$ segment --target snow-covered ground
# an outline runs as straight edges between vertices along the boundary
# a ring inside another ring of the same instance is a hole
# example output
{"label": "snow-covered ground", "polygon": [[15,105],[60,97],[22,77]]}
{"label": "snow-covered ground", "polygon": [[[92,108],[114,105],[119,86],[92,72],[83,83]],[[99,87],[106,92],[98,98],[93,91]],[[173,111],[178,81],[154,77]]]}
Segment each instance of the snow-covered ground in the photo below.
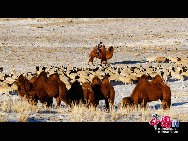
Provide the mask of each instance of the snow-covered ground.
{"label": "snow-covered ground", "polygon": [[[148,62],[146,61],[148,57],[182,57],[186,58],[188,55],[188,29],[187,27],[188,19],[168,19],[151,18],[147,19],[143,18],[131,19],[133,18],[113,19],[109,18],[105,19],[95,18],[91,19],[87,18],[75,19],[67,18],[69,19],[44,19],[0,19],[0,50],[1,54],[0,61],[0,67],[3,67],[3,73],[10,73],[12,67],[14,67],[16,72],[24,73],[33,72],[36,66],[44,66],[48,67],[53,66],[76,67],[80,67],[84,68],[88,67],[92,67],[92,65],[87,65],[89,58],[89,54],[94,46],[101,41],[108,47],[112,45],[115,49],[113,57],[108,62],[111,66],[120,67],[124,67],[129,66],[138,67],[142,66],[146,68],[150,66],[156,66],[160,65],[169,68],[176,65],[172,63],[164,63]],[[172,105],[170,110],[164,111],[161,109],[161,100],[150,102],[147,109],[144,112],[143,109],[134,109],[130,111],[127,109],[122,110],[117,108],[123,98],[131,94],[136,84],[113,83],[115,91],[115,110],[112,112],[106,111],[102,108],[104,105],[104,101],[101,101],[96,111],[82,107],[82,108],[75,107],[74,109],[68,109],[62,101],[62,109],[57,109],[55,99],[53,109],[43,108],[40,102],[37,107],[32,107],[26,102],[20,99],[18,95],[12,95],[6,92],[0,94],[0,121],[28,121],[32,122],[39,121],[148,121],[152,118],[152,114],[157,113],[160,115],[169,115],[173,118],[182,121],[188,121],[188,81],[186,78],[184,81],[180,80],[169,79],[166,83],[171,89],[172,93]],[[100,64],[100,60],[94,58],[94,65]],[[25,108],[18,109],[24,105],[26,105]],[[14,108],[15,104],[18,106]]]}

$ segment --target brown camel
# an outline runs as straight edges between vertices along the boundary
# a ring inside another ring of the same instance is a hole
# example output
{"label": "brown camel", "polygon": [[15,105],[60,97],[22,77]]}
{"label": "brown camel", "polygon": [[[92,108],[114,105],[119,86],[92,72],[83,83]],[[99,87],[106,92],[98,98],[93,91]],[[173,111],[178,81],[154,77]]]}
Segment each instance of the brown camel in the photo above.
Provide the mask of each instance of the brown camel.
{"label": "brown camel", "polygon": [[100,79],[96,76],[95,76],[92,81],[92,88],[94,93],[95,99],[95,105],[96,107],[99,103],[99,100],[105,100],[106,107],[108,110],[109,106],[109,101],[110,103],[110,107],[111,109],[114,103],[115,93],[113,86],[111,85],[107,76],[104,76],[103,80],[101,82]]}
{"label": "brown camel", "polygon": [[101,59],[101,65],[104,60],[105,62],[105,66],[107,62],[107,59],[111,59],[113,55],[114,49],[112,46],[107,49],[109,50],[106,50],[104,44],[101,48],[101,52],[100,52],[98,56],[97,54],[97,46],[95,46],[89,56],[90,56],[90,58],[88,62],[88,66],[90,61],[91,63],[92,61],[93,66],[94,64],[93,63],[94,57]]}
{"label": "brown camel", "polygon": [[111,109],[114,103],[115,95],[115,91],[113,87],[108,78],[108,76],[104,76],[103,80],[101,82],[101,89],[100,87],[101,91],[101,92],[104,97],[107,109],[108,107],[109,109],[109,104],[110,102],[110,107]]}
{"label": "brown camel", "polygon": [[29,100],[27,101],[30,102],[34,102],[36,105],[38,98],[36,94],[34,89],[33,84],[36,79],[36,77],[35,76],[29,80],[28,80],[21,74],[15,82],[15,84],[16,84],[18,88],[17,89],[19,96],[23,99]]}
{"label": "brown camel", "polygon": [[86,82],[82,84],[83,94],[84,98],[84,102],[87,104],[91,104],[89,105],[95,106],[95,100],[94,93],[92,89],[91,84],[90,82]]}
{"label": "brown camel", "polygon": [[53,102],[53,97],[55,97],[57,102],[57,106],[60,107],[61,101],[62,100],[66,103],[67,107],[69,104],[68,100],[66,96],[67,90],[65,84],[59,79],[59,75],[57,73],[50,75],[52,76],[47,77],[47,73],[44,71],[42,71],[39,75],[37,79],[34,83],[34,88],[36,93],[39,98],[39,99],[43,104],[43,102],[47,102],[47,106],[51,106]]}
{"label": "brown camel", "polygon": [[170,108],[171,102],[171,92],[170,87],[167,86],[163,81],[159,75],[156,75],[154,79],[150,82],[148,81],[147,76],[145,74],[141,76],[140,80],[137,84],[132,93],[130,97],[127,97],[123,98],[122,103],[123,104],[122,106],[124,107],[128,105],[133,105],[144,104],[144,108],[148,102],[155,101],[159,99],[162,101],[162,105],[163,109]]}
{"label": "brown camel", "polygon": [[75,104],[73,105],[78,104],[79,104],[79,103],[84,101],[83,98],[84,100],[83,96],[84,98],[83,94],[83,90],[81,85],[79,81],[77,80],[76,80],[72,83],[71,87],[67,92],[67,97],[69,101],[70,105],[71,108],[71,104]]}

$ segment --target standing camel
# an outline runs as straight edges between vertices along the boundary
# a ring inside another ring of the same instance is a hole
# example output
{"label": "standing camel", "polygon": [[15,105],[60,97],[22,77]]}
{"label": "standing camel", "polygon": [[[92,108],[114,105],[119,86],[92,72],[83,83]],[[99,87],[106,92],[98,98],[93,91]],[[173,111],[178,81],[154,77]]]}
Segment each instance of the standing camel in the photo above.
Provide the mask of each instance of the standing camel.
{"label": "standing camel", "polygon": [[104,44],[101,48],[101,52],[100,52],[98,56],[97,54],[97,46],[95,46],[89,56],[90,56],[90,58],[88,62],[88,66],[90,61],[91,63],[92,61],[93,66],[94,64],[93,63],[94,57],[101,59],[101,65],[104,60],[105,62],[105,66],[107,62],[107,59],[111,59],[113,55],[114,49],[112,46],[107,49],[109,50],[106,50]]}

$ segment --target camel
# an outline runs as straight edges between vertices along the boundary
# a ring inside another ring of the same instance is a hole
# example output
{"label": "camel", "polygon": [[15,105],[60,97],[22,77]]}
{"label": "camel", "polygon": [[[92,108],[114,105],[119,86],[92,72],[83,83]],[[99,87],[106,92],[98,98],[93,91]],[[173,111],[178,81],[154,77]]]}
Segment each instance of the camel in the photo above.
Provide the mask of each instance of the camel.
{"label": "camel", "polygon": [[94,93],[95,101],[95,105],[96,107],[99,103],[99,100],[105,100],[106,108],[109,109],[109,102],[110,104],[110,109],[112,109],[114,103],[115,95],[115,91],[112,85],[109,81],[108,76],[104,76],[104,77],[101,82],[100,79],[96,76],[95,76],[92,81],[92,84],[91,85]]}
{"label": "camel", "polygon": [[90,105],[95,106],[95,100],[94,93],[92,89],[91,83],[89,82],[84,82],[82,85],[83,92],[84,100],[85,103]]}
{"label": "camel", "polygon": [[42,103],[47,102],[47,106],[52,106],[53,101],[53,97],[55,97],[57,102],[57,106],[60,107],[61,101],[62,100],[67,104],[65,105],[69,106],[69,104],[68,100],[66,96],[67,90],[66,86],[60,79],[58,74],[56,73],[53,74],[48,77],[47,78],[47,73],[44,71],[42,71],[39,75],[37,79],[35,80],[33,85],[34,87],[34,89],[39,99]]}
{"label": "camel", "polygon": [[138,82],[131,95],[128,97],[123,98],[122,103],[123,105],[121,106],[125,107],[128,105],[136,105],[144,103],[144,108],[148,102],[155,101],[159,99],[162,101],[162,106],[165,111],[166,108],[170,108],[171,102],[171,92],[170,87],[169,87],[164,83],[159,75],[156,75],[154,79],[150,82],[149,82],[147,78],[148,76],[144,74],[145,75],[142,75],[139,82]]}
{"label": "camel", "polygon": [[69,101],[70,105],[71,108],[71,104],[75,104],[73,105],[78,104],[80,103],[78,102],[83,102],[84,101],[83,90],[81,85],[79,81],[77,80],[76,80],[72,83],[71,87],[67,92],[67,97]]}
{"label": "camel", "polygon": [[110,104],[110,109],[112,109],[114,103],[115,95],[115,91],[113,87],[108,78],[108,76],[104,76],[104,77],[101,82],[101,92],[104,97],[106,105],[107,110],[109,107],[109,102]]}
{"label": "camel", "polygon": [[37,96],[34,88],[33,85],[37,78],[37,77],[34,76],[34,77],[29,80],[26,79],[23,75],[22,73],[14,83],[17,85],[17,89],[19,96],[23,99],[25,99],[29,101],[30,102],[32,102],[33,100],[34,104],[37,104],[38,97]]}
{"label": "camel", "polygon": [[100,52],[98,56],[97,53],[97,46],[95,46],[89,56],[90,56],[90,58],[88,62],[88,66],[89,65],[89,61],[90,63],[91,61],[94,66],[93,61],[95,57],[101,59],[101,65],[104,60],[105,62],[105,66],[107,63],[107,59],[111,59],[113,55],[114,49],[112,46],[108,48],[108,50],[105,49],[105,45],[104,44],[101,48],[101,54]]}

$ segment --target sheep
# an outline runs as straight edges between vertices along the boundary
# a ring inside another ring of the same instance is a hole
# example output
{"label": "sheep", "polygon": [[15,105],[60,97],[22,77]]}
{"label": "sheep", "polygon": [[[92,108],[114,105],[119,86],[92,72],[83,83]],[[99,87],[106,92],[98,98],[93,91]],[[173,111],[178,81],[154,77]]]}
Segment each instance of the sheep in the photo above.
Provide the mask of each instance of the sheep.
{"label": "sheep", "polygon": [[157,62],[165,62],[166,61],[166,57],[156,57],[155,60]]}
{"label": "sheep", "polygon": [[6,93],[5,94],[9,93],[10,90],[11,92],[11,88],[5,83],[1,82],[0,85],[0,94]]}
{"label": "sheep", "polygon": [[133,84],[133,82],[130,77],[125,77],[120,75],[116,75],[116,78],[115,79],[120,81],[124,83],[125,84],[129,83]]}
{"label": "sheep", "polygon": [[4,81],[5,83],[10,84],[14,83],[15,79],[14,79],[11,77],[7,77]]}
{"label": "sheep", "polygon": [[139,79],[137,78],[136,74],[132,74],[128,76],[129,78],[136,81],[137,80]]}
{"label": "sheep", "polygon": [[150,57],[146,59],[148,62],[152,62],[155,61],[155,57]]}
{"label": "sheep", "polygon": [[184,81],[184,77],[180,74],[176,72],[173,71],[169,72],[171,73],[171,77],[177,79],[181,79],[179,80]]}

